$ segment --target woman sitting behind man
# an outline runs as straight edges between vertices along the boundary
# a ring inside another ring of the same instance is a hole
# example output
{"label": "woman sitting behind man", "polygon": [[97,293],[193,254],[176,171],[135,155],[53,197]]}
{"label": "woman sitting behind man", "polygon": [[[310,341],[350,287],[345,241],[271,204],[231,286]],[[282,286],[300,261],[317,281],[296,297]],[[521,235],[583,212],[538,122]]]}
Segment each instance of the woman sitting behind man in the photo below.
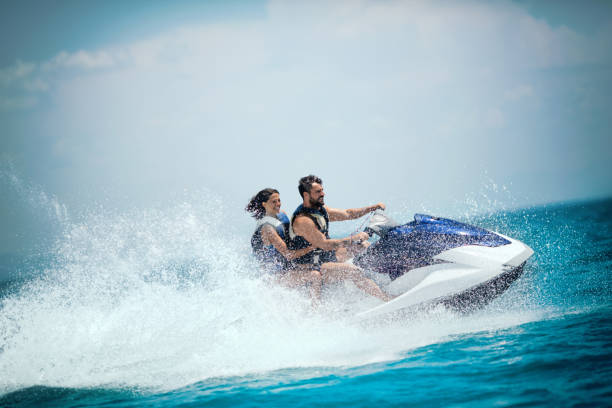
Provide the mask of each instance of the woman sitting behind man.
{"label": "woman sitting behind man", "polygon": [[291,261],[299,258],[315,249],[312,245],[306,248],[297,250],[290,250],[287,246],[289,239],[289,220],[286,214],[280,210],[281,204],[279,192],[271,188],[267,188],[257,193],[248,203],[245,210],[258,220],[251,241],[254,255],[267,269],[279,275],[278,279],[280,283],[290,287],[309,285],[313,302],[319,301],[322,283],[332,283],[344,280],[349,280],[366,293],[386,301],[390,299],[378,286],[375,282],[363,275],[359,269],[353,265],[338,263],[326,263],[320,266],[320,271],[310,269],[308,264],[296,264]]}
{"label": "woman sitting behind man", "polygon": [[275,189],[267,188],[260,191],[250,200],[245,209],[257,220],[256,227],[251,239],[251,245],[255,256],[264,266],[268,271],[279,274],[278,279],[281,284],[290,287],[296,287],[306,285],[310,287],[311,296],[315,304],[320,298],[322,282],[322,277],[320,271],[310,270],[298,265],[294,265],[291,261],[313,251],[313,247],[290,251],[287,247],[289,219],[285,213],[280,211],[281,203],[279,192]]}

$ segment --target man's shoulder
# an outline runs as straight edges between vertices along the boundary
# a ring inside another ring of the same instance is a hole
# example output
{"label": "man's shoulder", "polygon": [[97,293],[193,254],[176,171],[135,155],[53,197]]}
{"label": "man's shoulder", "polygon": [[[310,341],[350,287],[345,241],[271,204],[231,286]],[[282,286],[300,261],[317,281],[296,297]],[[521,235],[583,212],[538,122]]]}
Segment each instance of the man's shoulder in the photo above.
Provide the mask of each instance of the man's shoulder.
{"label": "man's shoulder", "polygon": [[306,214],[296,214],[296,215],[293,220],[293,223],[294,227],[309,227],[314,226],[314,223],[310,216]]}
{"label": "man's shoulder", "polygon": [[294,218],[294,222],[298,222],[302,223],[307,222],[312,222],[312,220],[309,214],[301,213],[297,214],[296,214]]}

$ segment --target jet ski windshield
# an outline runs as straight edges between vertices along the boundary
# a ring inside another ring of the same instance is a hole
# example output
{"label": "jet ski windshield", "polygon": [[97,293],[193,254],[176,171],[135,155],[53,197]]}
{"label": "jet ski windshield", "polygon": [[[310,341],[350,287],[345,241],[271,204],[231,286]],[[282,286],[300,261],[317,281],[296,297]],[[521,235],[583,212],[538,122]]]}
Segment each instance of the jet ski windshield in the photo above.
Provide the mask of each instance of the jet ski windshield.
{"label": "jet ski windshield", "polygon": [[374,232],[381,237],[385,236],[390,230],[397,227],[401,225],[389,217],[381,211],[374,212],[369,221],[368,225],[365,230],[371,237]]}

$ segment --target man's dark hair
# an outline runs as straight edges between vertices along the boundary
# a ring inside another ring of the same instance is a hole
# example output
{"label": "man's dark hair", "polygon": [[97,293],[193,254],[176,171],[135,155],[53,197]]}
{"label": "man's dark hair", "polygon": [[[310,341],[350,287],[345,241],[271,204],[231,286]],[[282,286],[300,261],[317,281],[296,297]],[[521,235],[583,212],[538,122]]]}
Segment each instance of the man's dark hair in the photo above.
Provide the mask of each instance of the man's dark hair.
{"label": "man's dark hair", "polygon": [[314,175],[307,175],[309,176],[302,177],[299,181],[298,190],[301,198],[303,199],[303,193],[306,192],[310,193],[312,186],[312,184],[317,183],[321,185],[323,184],[321,179],[318,177]]}

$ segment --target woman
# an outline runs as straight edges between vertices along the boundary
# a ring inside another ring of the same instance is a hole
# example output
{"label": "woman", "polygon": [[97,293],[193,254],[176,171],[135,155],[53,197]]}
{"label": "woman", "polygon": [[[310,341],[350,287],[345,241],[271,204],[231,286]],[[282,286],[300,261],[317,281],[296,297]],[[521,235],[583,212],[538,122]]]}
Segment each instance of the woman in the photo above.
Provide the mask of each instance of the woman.
{"label": "woman", "polygon": [[286,214],[280,211],[281,203],[279,192],[271,188],[267,188],[258,192],[248,203],[245,210],[258,220],[251,241],[254,255],[268,270],[277,274],[279,282],[287,287],[309,286],[313,303],[319,303],[322,283],[322,277],[319,271],[306,269],[293,264],[291,261],[308,253],[314,249],[313,247],[293,251],[288,249],[285,241],[288,237],[289,220]]}

